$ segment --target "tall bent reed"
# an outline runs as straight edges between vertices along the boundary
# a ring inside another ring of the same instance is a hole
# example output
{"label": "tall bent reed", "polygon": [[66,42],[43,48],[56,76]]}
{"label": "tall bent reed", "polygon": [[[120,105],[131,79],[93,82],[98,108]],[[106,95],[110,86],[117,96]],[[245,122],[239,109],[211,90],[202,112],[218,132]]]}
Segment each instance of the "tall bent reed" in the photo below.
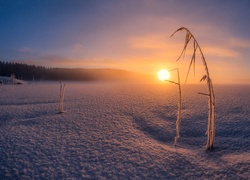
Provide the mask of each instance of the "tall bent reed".
{"label": "tall bent reed", "polygon": [[215,134],[215,98],[213,86],[212,82],[204,55],[201,49],[201,48],[193,35],[187,28],[183,27],[182,27],[178,29],[171,35],[171,37],[176,33],[179,31],[184,30],[186,31],[186,37],[183,50],[177,60],[178,61],[181,57],[185,58],[185,53],[188,45],[193,39],[193,52],[190,64],[189,63],[188,73],[187,71],[186,82],[192,65],[193,65],[193,69],[195,73],[195,64],[196,54],[199,53],[201,54],[201,59],[205,68],[205,70],[206,74],[201,78],[200,82],[206,80],[207,83],[208,93],[198,93],[202,95],[208,96],[208,110],[209,108],[208,117],[208,123],[206,135],[207,135],[207,140],[206,149],[210,150],[213,149]]}
{"label": "tall bent reed", "polygon": [[174,68],[176,69],[169,70],[169,72],[175,70],[177,71],[178,81],[178,82],[167,80],[165,80],[171,83],[175,83],[174,84],[178,85],[178,91],[179,95],[178,104],[178,110],[176,124],[176,135],[174,140],[174,144],[176,147],[177,143],[177,142],[180,136],[179,133],[180,135],[180,131],[181,115],[181,109],[182,105],[181,98],[181,90],[180,81],[179,70],[178,68]]}
{"label": "tall bent reed", "polygon": [[64,103],[63,105],[64,101],[64,97],[65,87],[66,86],[61,80],[60,83],[60,102],[59,109],[59,113],[63,113],[64,111]]}

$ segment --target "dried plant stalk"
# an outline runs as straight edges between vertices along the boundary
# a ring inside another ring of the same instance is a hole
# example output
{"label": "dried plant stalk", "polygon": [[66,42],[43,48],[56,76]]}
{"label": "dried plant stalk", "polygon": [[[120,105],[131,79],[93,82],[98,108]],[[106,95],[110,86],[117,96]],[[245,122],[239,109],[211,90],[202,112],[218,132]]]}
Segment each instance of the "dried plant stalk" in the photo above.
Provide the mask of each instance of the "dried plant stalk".
{"label": "dried plant stalk", "polygon": [[64,98],[65,86],[66,86],[61,80],[60,82],[60,100],[59,109],[59,113],[63,113],[64,111]]}
{"label": "dried plant stalk", "polygon": [[180,131],[181,115],[181,109],[182,105],[181,98],[181,89],[180,82],[179,69],[177,68],[173,69],[168,71],[172,71],[175,70],[177,71],[178,81],[179,82],[175,82],[173,81],[167,80],[168,82],[173,83],[177,85],[178,85],[178,92],[179,96],[178,103],[178,110],[177,114],[176,127],[176,135],[174,140],[174,144],[176,147],[177,143],[177,142],[180,136]]}
{"label": "dried plant stalk", "polygon": [[193,65],[195,71],[195,64],[197,49],[200,54],[201,54],[201,58],[204,66],[205,68],[206,75],[204,75],[201,79],[201,81],[205,81],[205,79],[207,83],[208,93],[198,93],[200,94],[208,96],[208,106],[209,110],[208,115],[208,119],[207,136],[207,140],[206,149],[213,149],[215,134],[215,98],[213,86],[210,76],[207,64],[205,60],[205,58],[200,46],[199,45],[192,33],[186,28],[184,27],[182,27],[178,29],[171,35],[171,37],[176,33],[179,31],[184,30],[186,31],[186,37],[183,50],[177,60],[178,61],[182,56],[184,59],[186,49],[191,39],[193,39],[193,53],[186,77],[186,82],[190,71],[191,66]]}

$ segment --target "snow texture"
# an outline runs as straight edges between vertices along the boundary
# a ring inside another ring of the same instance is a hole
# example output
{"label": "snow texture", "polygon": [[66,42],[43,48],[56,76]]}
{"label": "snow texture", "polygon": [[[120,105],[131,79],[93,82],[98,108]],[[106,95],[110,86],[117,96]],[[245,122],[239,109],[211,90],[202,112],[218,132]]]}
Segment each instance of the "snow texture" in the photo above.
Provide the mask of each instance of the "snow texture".
{"label": "snow texture", "polygon": [[14,75],[10,76],[12,77],[0,76],[0,84],[27,84],[27,82],[22,80],[16,79]]}
{"label": "snow texture", "polygon": [[216,126],[215,149],[211,151],[205,151],[206,137],[205,133],[207,126],[207,98],[196,93],[205,91],[207,87],[192,85],[183,86],[183,100],[182,119],[178,144],[176,148],[174,147],[175,125],[177,110],[178,91],[176,86],[167,84],[125,84],[93,83],[66,83],[64,107],[66,112],[62,114],[59,113],[59,82],[57,83],[46,83],[28,84],[20,86],[14,85],[0,85],[0,179],[250,179],[250,86],[238,86],[221,85],[215,86],[216,103]]}

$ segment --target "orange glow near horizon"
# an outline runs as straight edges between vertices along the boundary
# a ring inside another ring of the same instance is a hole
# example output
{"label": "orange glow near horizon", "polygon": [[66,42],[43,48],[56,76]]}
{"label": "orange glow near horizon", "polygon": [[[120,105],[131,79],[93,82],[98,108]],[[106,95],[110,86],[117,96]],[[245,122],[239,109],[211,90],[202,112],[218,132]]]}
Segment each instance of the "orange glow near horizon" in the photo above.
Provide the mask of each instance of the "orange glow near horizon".
{"label": "orange glow near horizon", "polygon": [[[22,63],[33,64],[43,66],[46,64],[47,67],[72,68],[99,69],[118,69],[125,70],[141,74],[148,75],[155,81],[159,81],[159,78],[155,75],[159,69],[163,69],[167,66],[170,69],[178,68],[180,72],[180,79],[182,84],[185,81],[192,53],[188,48],[184,58],[182,58],[177,62],[176,60],[180,54],[183,42],[178,37],[170,39],[166,42],[163,42],[164,37],[160,36],[146,35],[141,35],[137,38],[128,38],[129,42],[127,45],[131,53],[125,53],[122,51],[126,48],[114,47],[111,48],[118,49],[120,53],[116,55],[110,54],[99,54],[92,57],[83,57],[79,56],[75,57],[74,54],[68,54],[67,58],[52,56],[47,57],[41,61],[27,60],[22,61]],[[248,73],[240,70],[246,68],[247,66],[243,67],[239,64],[235,64],[231,59],[242,57],[231,49],[223,48],[219,55],[217,46],[217,48],[204,44],[203,52],[207,61],[212,80],[216,84],[245,83],[249,83],[250,81]],[[204,76],[204,68],[201,60],[199,56],[197,56],[195,67],[195,74],[193,71],[193,66],[189,74],[187,82],[189,84],[200,83],[200,79]],[[77,45],[74,45],[74,50],[83,46]],[[127,43],[127,38],[123,40]],[[172,78],[177,78],[174,74]],[[243,62],[245,61],[241,60],[239,61]],[[233,74],[230,72],[236,72]],[[245,78],[242,78],[243,74]],[[108,50],[104,52],[109,52]]]}

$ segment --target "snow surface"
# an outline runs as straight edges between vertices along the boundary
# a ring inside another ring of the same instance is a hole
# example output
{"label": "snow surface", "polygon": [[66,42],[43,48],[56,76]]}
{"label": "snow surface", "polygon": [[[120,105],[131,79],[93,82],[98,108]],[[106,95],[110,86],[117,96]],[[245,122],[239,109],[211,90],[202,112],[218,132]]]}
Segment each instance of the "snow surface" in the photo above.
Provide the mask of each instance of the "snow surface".
{"label": "snow surface", "polygon": [[0,85],[0,179],[250,179],[250,86],[215,85],[217,105],[216,112],[216,126],[215,149],[211,151],[205,151],[206,138],[205,134],[207,125],[207,97],[196,94],[200,91],[204,92],[206,88],[202,86],[188,85],[183,86],[183,101],[182,120],[178,147],[174,148],[175,125],[177,110],[178,91],[176,85],[162,84],[123,84],[93,83],[66,83],[64,108],[66,112],[59,115],[59,83],[45,83],[29,84],[20,86],[14,85]]}
{"label": "snow surface", "polygon": [[0,76],[0,84],[27,84],[27,82],[22,80],[16,79],[14,76],[14,75],[10,77],[2,76]]}

